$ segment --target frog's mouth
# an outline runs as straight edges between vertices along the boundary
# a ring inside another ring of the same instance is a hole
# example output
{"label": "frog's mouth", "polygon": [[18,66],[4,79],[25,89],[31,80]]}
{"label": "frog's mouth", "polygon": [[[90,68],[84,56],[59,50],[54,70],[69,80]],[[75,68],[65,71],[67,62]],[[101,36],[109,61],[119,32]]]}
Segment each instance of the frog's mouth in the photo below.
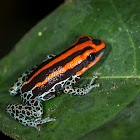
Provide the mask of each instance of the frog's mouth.
{"label": "frog's mouth", "polygon": [[96,57],[102,58],[101,57],[104,53],[106,46],[105,47],[96,53]]}

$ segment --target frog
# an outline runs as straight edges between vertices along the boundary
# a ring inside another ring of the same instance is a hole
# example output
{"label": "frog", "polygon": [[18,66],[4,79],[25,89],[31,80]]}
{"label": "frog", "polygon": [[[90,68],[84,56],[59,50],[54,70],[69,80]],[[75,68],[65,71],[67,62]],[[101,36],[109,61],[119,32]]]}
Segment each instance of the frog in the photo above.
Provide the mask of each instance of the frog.
{"label": "frog", "polygon": [[56,122],[56,117],[52,118],[48,117],[42,119],[43,113],[43,104],[42,106],[43,101],[48,101],[56,97],[61,93],[73,95],[87,95],[92,89],[101,86],[98,84],[93,84],[97,76],[93,75],[90,83],[83,87],[74,87],[74,85],[82,76],[86,71],[97,63],[103,55],[106,47],[106,44],[102,40],[94,39],[88,36],[82,36],[77,39],[77,41],[70,46],[61,53],[57,55],[52,54],[48,55],[46,59],[40,64],[28,70],[21,75],[15,83],[9,90],[10,95],[14,96],[18,94],[21,96],[22,104],[11,104],[7,105],[6,110],[9,114],[9,115],[20,123],[25,126],[36,128],[39,132],[41,128],[40,125],[45,123],[52,122]]}

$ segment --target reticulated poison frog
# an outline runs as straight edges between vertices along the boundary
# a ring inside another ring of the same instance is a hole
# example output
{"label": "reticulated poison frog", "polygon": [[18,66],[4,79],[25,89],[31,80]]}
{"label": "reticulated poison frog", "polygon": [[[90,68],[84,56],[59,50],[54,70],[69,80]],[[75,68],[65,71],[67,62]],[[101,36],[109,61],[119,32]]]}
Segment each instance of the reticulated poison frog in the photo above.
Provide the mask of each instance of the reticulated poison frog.
{"label": "reticulated poison frog", "polygon": [[88,68],[92,67],[95,63],[99,61],[103,54],[105,49],[105,44],[102,40],[93,39],[87,36],[81,36],[78,40],[67,49],[58,55],[48,55],[47,59],[37,66],[29,70],[22,74],[22,75],[14,85],[9,91],[11,96],[12,95],[20,94],[22,102],[22,104],[12,104],[8,105],[6,109],[9,114],[19,122],[25,126],[35,127],[39,132],[41,128],[37,125],[52,121],[56,121],[56,118],[52,118],[48,117],[42,120],[43,110],[42,101],[47,101],[57,96],[62,90],[65,94],[80,95],[85,95],[89,93],[93,87],[99,87],[99,84],[93,84],[94,79],[98,77],[94,75],[90,83],[83,88],[73,87],[74,84],[80,79],[82,75]]}

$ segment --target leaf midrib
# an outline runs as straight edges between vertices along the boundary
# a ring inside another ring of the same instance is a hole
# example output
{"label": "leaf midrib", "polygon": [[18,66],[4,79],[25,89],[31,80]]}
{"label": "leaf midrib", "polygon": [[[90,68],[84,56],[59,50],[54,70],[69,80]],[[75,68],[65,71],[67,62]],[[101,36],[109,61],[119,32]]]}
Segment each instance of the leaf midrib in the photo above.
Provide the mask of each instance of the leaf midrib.
{"label": "leaf midrib", "polygon": [[[140,79],[140,75],[132,76],[128,76],[124,75],[126,76],[122,76],[116,75],[118,76],[100,76],[100,79],[120,79],[118,78],[123,79],[127,79],[131,78],[132,80],[132,78],[136,79]],[[91,77],[87,77],[86,79],[91,79]]]}

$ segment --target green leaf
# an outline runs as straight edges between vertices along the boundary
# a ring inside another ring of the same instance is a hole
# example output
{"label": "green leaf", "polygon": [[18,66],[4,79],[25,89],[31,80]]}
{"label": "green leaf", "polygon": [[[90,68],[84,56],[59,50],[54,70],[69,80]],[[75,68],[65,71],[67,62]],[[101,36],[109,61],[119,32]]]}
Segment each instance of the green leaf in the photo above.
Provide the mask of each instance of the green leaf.
{"label": "green leaf", "polygon": [[[128,0],[123,1],[119,0],[115,1],[111,0],[74,0],[70,3],[65,3],[36,25],[33,29],[29,31],[15,47],[11,53],[0,62],[0,130],[15,139],[55,139],[59,140],[66,139],[82,139],[91,138],[99,139],[120,138],[129,138],[130,131],[133,139],[137,134],[140,138],[140,126],[138,120],[140,119],[139,110],[140,103],[138,102],[140,90],[140,33],[140,25],[139,27],[140,19],[140,7],[139,0],[132,1]],[[94,74],[101,76],[96,82],[100,83],[102,87],[94,89],[86,96],[74,96],[66,95],[62,93],[58,97],[43,103],[44,109],[44,118],[48,116],[53,117],[57,117],[57,121],[41,125],[41,132],[37,132],[34,128],[25,127],[20,124],[9,116],[5,111],[6,105],[13,103],[21,103],[20,96],[12,97],[10,96],[8,90],[21,74],[27,69],[42,62],[48,54],[59,54],[77,40],[81,35],[87,35],[94,38],[100,39],[106,42],[106,50],[104,55],[98,63],[87,71],[76,85],[80,87],[89,82]],[[123,115],[126,116],[122,119]],[[128,129],[126,132],[126,126]],[[125,110],[121,112],[124,108]]]}

